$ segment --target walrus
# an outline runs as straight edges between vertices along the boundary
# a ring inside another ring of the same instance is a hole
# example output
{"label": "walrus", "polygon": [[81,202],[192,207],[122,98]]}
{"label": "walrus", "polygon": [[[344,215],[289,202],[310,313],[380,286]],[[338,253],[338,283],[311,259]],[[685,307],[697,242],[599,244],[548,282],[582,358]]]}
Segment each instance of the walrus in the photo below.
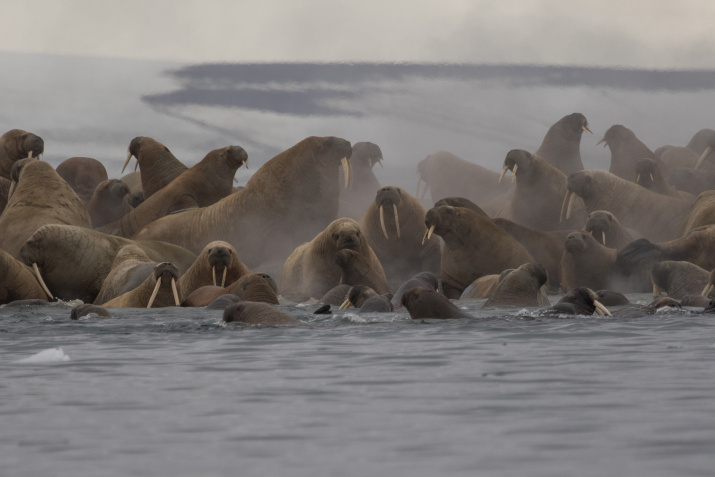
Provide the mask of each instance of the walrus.
{"label": "walrus", "polygon": [[343,284],[339,284],[334,287],[327,292],[320,298],[319,303],[335,306],[339,306],[343,303],[348,291],[352,288],[352,285]]}
{"label": "walrus", "polygon": [[11,179],[10,175],[13,164],[17,161],[24,158],[36,158],[44,153],[44,142],[41,137],[29,132],[18,129],[13,129],[4,133],[0,138],[0,177],[7,179]]}
{"label": "walrus", "polygon": [[541,157],[562,172],[567,176],[572,173],[584,169],[580,153],[580,144],[583,131],[593,132],[588,128],[588,122],[585,116],[580,113],[573,113],[565,116],[551,126],[547,132],[539,148],[535,154]]}
{"label": "walrus", "polygon": [[625,180],[634,182],[636,177],[636,162],[644,158],[652,159],[665,167],[660,158],[653,153],[647,146],[638,139],[633,131],[622,125],[613,125],[606,132],[603,138],[596,145],[604,143],[604,147],[608,146],[611,152],[611,159],[609,172]]}
{"label": "walrus", "polygon": [[24,159],[14,163],[11,173],[17,184],[0,219],[0,248],[17,258],[24,243],[40,226],[56,223],[91,228],[91,221],[85,206],[78,196],[47,162],[35,159]]}
{"label": "walrus", "polygon": [[620,249],[627,245],[641,236],[634,231],[629,230],[621,225],[617,218],[610,212],[603,210],[595,210],[588,214],[586,222],[584,226],[584,230],[592,235],[600,244],[610,248]]}
{"label": "walrus", "polygon": [[[574,195],[580,196],[588,213],[598,210],[605,210],[611,212],[623,226],[634,229],[645,237],[654,240],[668,240],[677,236],[683,220],[692,207],[692,201],[662,195],[655,193],[600,169],[572,173],[568,179],[568,191],[563,203],[570,204]],[[565,217],[569,216],[567,205]]]}
{"label": "walrus", "polygon": [[390,285],[395,288],[415,274],[424,271],[439,273],[441,252],[439,242],[435,240],[423,245],[425,210],[418,200],[399,187],[387,186],[378,190],[374,199],[360,221],[360,226],[365,234],[367,241],[380,262]]}
{"label": "walrus", "polygon": [[384,294],[382,295],[376,295],[371,297],[364,301],[358,310],[358,314],[369,313],[388,313],[394,311],[390,300],[391,294]]}
{"label": "walrus", "polygon": [[168,262],[163,262],[156,265],[152,274],[138,287],[101,305],[107,308],[154,308],[174,306],[180,306],[180,293],[176,281],[179,277],[179,272],[176,266]]}
{"label": "walrus", "polygon": [[106,169],[102,163],[94,158],[84,157],[71,157],[60,163],[55,169],[59,176],[65,180],[85,204],[89,203],[97,186],[102,182],[108,180],[108,175]]}
{"label": "walrus", "polygon": [[669,183],[678,190],[692,194],[696,196],[706,191],[715,189],[715,163],[712,170],[703,168],[697,170],[690,168],[674,168],[670,170],[668,177]]}
{"label": "walrus", "polygon": [[688,295],[693,295],[702,292],[707,285],[710,277],[710,272],[689,262],[683,261],[673,261],[668,260],[656,263],[652,267],[651,274],[653,286],[653,292],[654,296],[659,296],[664,290],[669,297],[679,300]]}
{"label": "walrus", "polygon": [[356,286],[351,286],[345,296],[343,303],[341,304],[340,309],[346,309],[352,306],[359,309],[367,299],[380,295],[369,286],[361,285],[354,285]]}
{"label": "walrus", "polygon": [[378,145],[370,142],[359,142],[352,145],[352,154],[350,159],[352,170],[350,184],[346,184],[341,177],[341,183],[344,187],[340,189],[340,205],[339,216],[352,218],[359,221],[372,202],[376,191],[382,186],[373,171],[373,166],[378,163],[382,167],[383,154]]}
{"label": "walrus", "polygon": [[141,174],[138,170],[125,175],[120,178],[127,186],[129,188],[128,199],[127,199],[130,205],[135,208],[142,202],[144,201],[144,194],[141,182]]}
{"label": "walrus", "polygon": [[8,179],[0,177],[0,214],[2,214],[7,204],[7,203],[12,182]]}
{"label": "walrus", "polygon": [[350,175],[349,158],[352,152],[349,141],[333,137],[309,137],[265,163],[249,180],[244,188],[208,207],[191,210],[162,218],[146,227],[134,237],[139,240],[160,240],[174,243],[197,253],[208,243],[215,240],[223,240],[232,244],[246,265],[252,269],[260,268],[272,272],[271,264],[282,263],[298,245],[311,239],[337,218],[338,205],[339,169],[343,164],[344,173]]}
{"label": "walrus", "polygon": [[[685,168],[694,169],[699,159],[700,155],[689,148],[676,146],[668,146],[667,149],[663,150],[659,155],[657,151],[653,151],[657,154],[670,171],[675,168]],[[704,165],[704,169],[711,170],[715,169],[715,164]]]}
{"label": "walrus", "polygon": [[437,291],[439,287],[439,280],[436,274],[429,272],[421,272],[416,274],[408,280],[403,283],[395,292],[391,300],[392,307],[396,309],[402,306],[401,302],[402,296],[405,292],[413,288],[419,287]]}
{"label": "walrus", "polygon": [[715,135],[711,135],[707,141],[707,146],[699,158],[694,168],[694,169],[698,170],[703,168],[707,164],[711,166],[713,165],[712,162],[715,161],[715,154],[712,152],[715,148]]}
{"label": "walrus", "polygon": [[87,316],[92,315],[103,318],[108,318],[113,317],[112,313],[104,307],[96,305],[84,303],[73,308],[70,314],[70,319],[74,320],[78,320],[83,317]]}
{"label": "walrus", "polygon": [[28,266],[14,258],[7,252],[0,250],[0,285],[0,304],[7,304],[16,300],[53,298],[49,290],[46,291]]}
{"label": "walrus", "polygon": [[120,219],[133,209],[128,200],[129,189],[125,183],[118,179],[108,179],[98,184],[95,188],[87,207],[93,227],[96,229],[102,226]]}
{"label": "walrus", "polygon": [[548,276],[548,286],[550,291],[558,292],[560,285],[561,277],[560,264],[564,249],[564,242],[571,230],[564,230],[544,231],[534,230],[503,218],[493,218],[493,222],[516,239],[533,258],[535,262],[540,263],[546,268]]}
{"label": "walrus", "polygon": [[[386,285],[384,273],[377,257],[370,247],[358,223],[352,219],[340,218],[331,223],[310,241],[298,246],[285,262],[281,275],[279,290],[281,295],[291,300],[301,302],[311,298],[320,298],[329,290],[339,283],[347,268],[348,273],[351,268],[360,265],[360,271],[377,274],[379,279]],[[364,264],[359,264],[354,257],[345,256],[344,267],[336,263],[336,254],[343,249],[351,250],[364,259]],[[360,283],[343,282],[352,285]],[[379,291],[386,292],[390,289]]]}
{"label": "walrus", "polygon": [[264,303],[238,302],[225,308],[222,318],[222,322],[228,323],[235,322],[240,322],[248,324],[271,326],[300,325],[300,321],[272,305]]}
{"label": "walrus", "polygon": [[616,306],[627,305],[631,303],[626,296],[621,293],[614,291],[605,289],[596,291],[597,296],[599,301],[605,306]]}
{"label": "walrus", "polygon": [[123,174],[132,157],[136,158],[141,175],[141,183],[145,200],[170,183],[188,168],[172,154],[166,146],[150,137],[139,136],[132,139],[128,148],[128,155],[122,169]]}
{"label": "walrus", "polygon": [[585,213],[581,202],[575,202],[571,205],[569,218],[565,219],[561,216],[562,203],[567,190],[567,176],[558,169],[539,156],[531,154],[527,151],[514,149],[508,152],[504,160],[503,176],[510,169],[516,180],[516,185],[512,197],[498,217],[506,218],[526,227],[537,230],[548,231],[559,229],[575,229],[584,222]]}
{"label": "walrus", "polygon": [[472,316],[461,310],[457,307],[446,297],[433,290],[417,287],[406,291],[402,296],[401,303],[408,311],[412,319],[436,318],[441,319],[466,318],[472,318]]}
{"label": "walrus", "polygon": [[550,304],[544,288],[548,279],[547,271],[543,265],[536,263],[526,263],[514,270],[507,270],[502,273],[482,308],[501,307],[507,306],[526,307],[549,306]]}
{"label": "walrus", "polygon": [[680,198],[688,200],[694,200],[695,198],[692,194],[683,191],[679,191],[667,182],[659,163],[652,159],[646,158],[639,160],[636,164],[636,178],[635,182],[639,185],[647,189],[657,193],[672,197]]}
{"label": "walrus", "polygon": [[241,301],[240,297],[230,294],[224,294],[213,300],[212,302],[205,306],[206,309],[213,310],[223,310],[230,305],[237,303]]}
{"label": "walrus", "polygon": [[702,193],[698,196],[682,224],[682,233],[679,235],[685,235],[696,228],[708,225],[715,224],[715,190],[710,190]]}
{"label": "walrus", "polygon": [[[418,163],[417,170],[418,175],[417,190],[415,196],[421,203],[428,189],[433,203],[444,197],[458,196],[466,198],[483,207],[487,207],[488,202],[500,203],[505,199],[511,187],[508,183],[498,183],[499,174],[479,165],[465,160],[448,151],[440,151],[427,157]],[[426,182],[424,191],[420,195],[420,186],[422,181]]]}
{"label": "walrus", "polygon": [[460,207],[464,207],[470,209],[483,216],[489,218],[489,215],[480,207],[470,200],[463,197],[446,197],[441,199],[434,203],[433,207],[445,206]]}
{"label": "walrus", "polygon": [[210,151],[202,160],[190,168],[182,172],[179,176],[149,197],[134,209],[119,219],[100,228],[103,232],[130,238],[134,236],[141,228],[158,219],[177,211],[210,206],[233,192],[233,180],[236,170],[247,161],[247,152],[239,146],[228,146]]}
{"label": "walrus", "polygon": [[111,268],[102,282],[101,287],[94,300],[94,304],[100,305],[136,288],[153,272],[157,262],[151,259],[141,247],[133,244],[129,244],[121,247],[117,252],[112,263]]}
{"label": "walrus", "polygon": [[552,313],[576,315],[591,315],[595,312],[601,315],[612,316],[611,312],[602,304],[598,300],[597,294],[592,290],[586,287],[578,287],[565,294],[556,304],[544,310],[547,313]]}
{"label": "walrus", "polygon": [[[184,297],[181,303],[181,307],[203,307],[208,305],[220,297],[228,294],[227,288],[215,285],[204,285],[191,292]],[[221,308],[222,310],[225,306]]]}
{"label": "walrus", "polygon": [[515,270],[513,269],[508,269],[499,274],[492,274],[483,276],[476,279],[467,287],[465,289],[460,296],[459,300],[477,299],[488,298],[504,272]]}
{"label": "walrus", "polygon": [[279,301],[276,288],[275,283],[271,277],[263,273],[250,273],[244,275],[234,282],[231,286],[227,287],[227,292],[239,296],[242,301],[253,302],[259,302],[278,305]]}
{"label": "walrus", "polygon": [[186,297],[201,286],[210,285],[225,287],[231,284],[243,276],[251,273],[250,269],[240,260],[233,246],[223,241],[215,241],[206,245],[193,264],[178,280],[179,288],[183,291],[182,299]]}
{"label": "walrus", "polygon": [[532,262],[533,258],[516,240],[490,220],[469,209],[457,207],[441,206],[428,210],[424,223],[428,230],[425,235],[425,241],[429,241],[432,233],[440,236],[444,242],[441,258],[441,277],[443,292],[446,297],[457,299],[468,285],[481,276],[499,273],[508,268],[516,268],[524,263]]}
{"label": "walrus", "polygon": [[21,261],[30,266],[37,266],[49,289],[55,296],[64,300],[80,299],[87,303],[93,302],[110,270],[116,254],[122,246],[130,244],[138,245],[154,262],[170,261],[175,264],[181,272],[186,271],[196,259],[196,255],[176,245],[155,241],[137,241],[109,235],[83,227],[53,224],[40,227],[27,240],[20,251]]}

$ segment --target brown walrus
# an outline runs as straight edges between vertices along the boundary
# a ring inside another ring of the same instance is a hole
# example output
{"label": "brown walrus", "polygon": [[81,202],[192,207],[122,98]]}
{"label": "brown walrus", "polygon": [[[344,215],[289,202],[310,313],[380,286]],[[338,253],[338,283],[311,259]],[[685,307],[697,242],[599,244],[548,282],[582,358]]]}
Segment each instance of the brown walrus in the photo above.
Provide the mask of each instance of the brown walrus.
{"label": "brown walrus", "polygon": [[616,217],[610,212],[603,210],[597,210],[588,214],[586,223],[584,226],[584,230],[590,233],[600,244],[610,248],[620,249],[627,245],[640,236],[636,232],[629,230],[622,226]]}
{"label": "brown walrus", "polygon": [[136,288],[152,273],[157,262],[150,259],[144,250],[138,246],[133,244],[129,244],[121,247],[117,252],[109,272],[102,282],[101,287],[94,301],[94,304],[100,305]]}
{"label": "brown walrus", "polygon": [[245,150],[238,146],[227,146],[210,151],[203,159],[192,167],[182,172],[179,176],[149,197],[127,214],[119,219],[100,228],[103,232],[130,238],[145,226],[157,219],[178,211],[208,206],[233,193],[232,182],[236,171],[240,166],[245,164],[248,156]]}
{"label": "brown walrus", "polygon": [[653,159],[665,167],[661,160],[643,143],[638,139],[633,131],[622,125],[613,125],[606,132],[603,138],[597,144],[605,143],[604,147],[608,146],[611,152],[611,160],[609,172],[625,180],[634,182],[636,177],[636,165],[638,161],[644,158]]}
{"label": "brown walrus", "polygon": [[89,203],[97,186],[102,182],[108,180],[107,172],[103,164],[99,161],[93,158],[85,157],[71,157],[59,164],[56,168],[58,175],[64,179],[77,194],[85,204]]}
{"label": "brown walrus", "polygon": [[[459,300],[476,299],[488,298],[501,277],[501,274],[490,274],[478,278],[471,283],[462,293]],[[514,269],[508,269],[508,271],[512,271]]]}
{"label": "brown walrus", "polygon": [[711,190],[702,193],[698,196],[689,212],[685,218],[682,228],[682,235],[686,235],[690,231],[699,227],[708,225],[715,224],[715,191]]}
{"label": "brown walrus", "polygon": [[266,268],[271,264],[280,263],[300,244],[311,239],[337,218],[338,205],[339,169],[343,164],[345,174],[349,174],[351,149],[349,141],[333,137],[309,137],[265,163],[251,178],[243,189],[210,206],[164,217],[145,227],[135,238],[161,240],[177,244],[197,253],[208,243],[215,240],[224,240],[232,244],[249,268]]}
{"label": "brown walrus", "polygon": [[162,262],[155,266],[154,270],[140,286],[105,303],[101,306],[108,308],[154,308],[174,306],[180,306],[179,291],[176,282],[179,276],[178,268],[169,262]]}
{"label": "brown walrus", "polygon": [[65,224],[91,228],[89,215],[83,202],[65,181],[59,176],[51,165],[44,161],[33,159],[24,159],[14,163],[12,175],[17,184],[0,219],[0,247],[18,259],[20,250],[26,240],[40,227],[47,224]]}
{"label": "brown walrus", "polygon": [[667,260],[653,264],[651,272],[654,296],[660,295],[662,291],[665,291],[669,297],[679,300],[688,295],[695,295],[702,292],[705,288],[709,281],[710,276],[710,272],[689,262],[683,261],[673,261]]}
{"label": "brown walrus", "polygon": [[376,290],[381,294],[390,292],[390,288],[387,281],[379,260],[373,259],[374,255],[366,254],[349,249],[341,249],[336,252],[335,257],[335,263],[341,270],[341,275],[339,284],[347,284],[352,286],[359,285],[366,285]]}
{"label": "brown walrus", "polygon": [[598,299],[598,295],[592,290],[586,287],[579,287],[568,292],[554,305],[544,310],[546,314],[558,313],[558,314],[581,315],[591,315],[595,312],[601,315],[611,316],[610,312]]}
{"label": "brown walrus", "polygon": [[373,171],[373,166],[379,163],[382,168],[383,153],[377,144],[369,142],[360,142],[352,144],[352,154],[350,160],[352,168],[351,184],[345,184],[341,177],[341,184],[346,186],[340,189],[340,205],[339,216],[344,217],[349,217],[359,221],[372,202],[376,191],[382,186]]}
{"label": "brown walrus", "polygon": [[439,279],[433,272],[420,272],[403,283],[395,292],[391,301],[393,308],[396,309],[402,306],[401,301],[402,295],[412,288],[416,288],[418,287],[437,291],[439,288]]}
{"label": "brown walrus", "polygon": [[466,318],[472,318],[472,316],[461,310],[457,307],[446,297],[433,290],[416,287],[405,292],[401,299],[401,303],[408,311],[412,319],[436,318],[441,319]]}
{"label": "brown walrus", "polygon": [[399,187],[388,186],[380,189],[362,218],[360,225],[366,236],[368,243],[375,253],[381,264],[390,285],[395,288],[418,272],[425,271],[439,273],[441,252],[438,241],[432,241],[423,245],[425,210],[418,200]]}
{"label": "brown walrus", "polygon": [[179,278],[178,283],[183,294],[182,299],[188,296],[195,290],[206,285],[211,285],[225,287],[231,284],[243,276],[251,273],[250,269],[240,260],[235,250],[229,243],[222,241],[215,241],[206,245],[190,268]]}
{"label": "brown walrus", "polygon": [[270,304],[253,302],[238,302],[225,308],[222,318],[222,321],[227,323],[238,322],[249,324],[271,326],[300,325],[300,321]]}
{"label": "brown walrus", "polygon": [[691,193],[676,190],[676,188],[669,184],[664,176],[662,169],[659,163],[649,158],[645,158],[638,161],[636,165],[636,178],[635,182],[645,188],[654,192],[668,196],[694,201],[695,197]]}
{"label": "brown walrus", "polygon": [[514,270],[506,270],[501,273],[498,281],[492,290],[482,308],[501,307],[507,306],[526,307],[549,306],[550,304],[544,288],[548,279],[547,271],[543,265],[536,263],[526,263]]}
{"label": "brown walrus", "polygon": [[10,179],[10,175],[13,164],[20,159],[37,157],[44,152],[44,142],[40,137],[32,133],[18,129],[13,129],[4,133],[0,138],[0,177]]}
{"label": "brown walrus", "polygon": [[580,113],[573,113],[565,116],[551,126],[547,132],[536,154],[541,157],[562,172],[567,176],[572,173],[584,169],[580,153],[580,143],[583,131],[593,132],[588,127],[588,122],[584,115]]}
{"label": "brown walrus", "polygon": [[120,219],[133,209],[128,200],[129,189],[125,183],[118,179],[110,179],[99,183],[96,187],[87,207],[93,227],[96,229],[102,226]]}
{"label": "brown walrus", "polygon": [[426,215],[425,224],[428,230],[425,237],[427,242],[433,232],[441,237],[444,242],[441,258],[441,277],[444,294],[449,298],[458,299],[466,287],[481,276],[501,273],[504,269],[515,268],[524,263],[532,262],[533,258],[516,240],[490,220],[469,209],[457,207],[441,206],[429,210]]}
{"label": "brown walrus", "polygon": [[[365,259],[368,268],[379,270],[385,283],[384,272],[376,256],[370,247],[358,223],[352,219],[342,218],[334,221],[310,241],[298,246],[286,261],[283,267],[279,288],[281,295],[295,301],[304,301],[310,298],[320,298],[329,290],[340,283],[343,271],[336,261],[336,255],[339,250],[348,249],[354,251]],[[352,285],[358,283],[347,283]]]}
{"label": "brown walrus", "polygon": [[129,146],[127,158],[122,169],[122,174],[132,157],[136,157],[137,165],[140,169],[142,187],[145,201],[156,192],[166,186],[182,173],[189,168],[183,164],[171,153],[167,147],[154,139],[150,137],[139,136],[132,139]]}
{"label": "brown walrus", "polygon": [[19,261],[3,250],[0,250],[0,284],[0,304],[6,304],[16,300],[52,298],[52,295],[44,290],[29,267]]}

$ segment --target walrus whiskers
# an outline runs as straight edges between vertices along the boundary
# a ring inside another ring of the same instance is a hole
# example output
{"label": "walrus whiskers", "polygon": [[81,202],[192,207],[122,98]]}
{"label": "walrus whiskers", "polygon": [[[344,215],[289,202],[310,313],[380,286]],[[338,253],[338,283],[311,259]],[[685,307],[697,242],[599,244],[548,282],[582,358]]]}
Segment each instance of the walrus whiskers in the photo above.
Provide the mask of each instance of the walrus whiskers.
{"label": "walrus whiskers", "polygon": [[54,298],[52,294],[49,290],[42,277],[40,273],[36,262],[34,262],[32,267],[36,277],[40,285],[44,291],[50,299],[51,300],[55,299]]}
{"label": "walrus whiskers", "polygon": [[148,303],[147,308],[151,308],[160,288],[161,284],[161,276],[157,278],[157,281],[151,296]]}
{"label": "walrus whiskers", "polygon": [[398,238],[402,237],[401,236],[399,221],[398,212],[396,205],[393,203],[394,216],[397,233]]}
{"label": "walrus whiskers", "polygon": [[694,168],[694,169],[698,169],[702,166],[704,162],[706,157],[712,152],[712,147],[708,146],[703,153],[696,164]]}
{"label": "walrus whiskers", "polygon": [[175,306],[180,306],[180,303],[176,282],[173,276],[172,275],[171,281],[171,285],[174,298],[175,302]]}
{"label": "walrus whiskers", "polygon": [[379,210],[379,215],[381,227],[385,238],[389,240],[389,237],[385,227],[384,216],[383,207],[384,206],[380,205]]}

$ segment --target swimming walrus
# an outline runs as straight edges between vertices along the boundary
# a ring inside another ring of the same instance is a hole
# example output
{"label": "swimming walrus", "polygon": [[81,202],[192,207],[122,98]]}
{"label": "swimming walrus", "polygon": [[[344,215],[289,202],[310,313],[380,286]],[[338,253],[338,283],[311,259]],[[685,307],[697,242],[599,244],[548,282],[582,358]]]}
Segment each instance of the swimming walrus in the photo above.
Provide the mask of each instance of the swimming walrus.
{"label": "swimming walrus", "polygon": [[669,297],[679,300],[688,295],[695,295],[702,292],[708,283],[710,278],[710,272],[696,265],[686,261],[675,261],[668,260],[655,263],[652,267],[651,274],[653,286],[653,292],[654,296],[660,295],[662,291],[666,292]]}
{"label": "swimming walrus", "polygon": [[592,290],[586,287],[578,287],[568,292],[554,305],[542,311],[548,314],[553,313],[575,315],[591,315],[595,312],[600,315],[611,316],[611,312],[598,300],[598,295]]}
{"label": "swimming walrus", "polygon": [[157,264],[154,268],[153,272],[136,288],[109,301],[102,304],[103,307],[110,308],[156,308],[174,306],[180,306],[180,293],[176,281],[179,277],[179,272],[175,265],[168,262],[163,262]]}
{"label": "swimming walrus", "polygon": [[421,272],[416,274],[408,280],[403,283],[395,292],[391,300],[392,307],[396,309],[402,306],[401,301],[402,295],[410,289],[418,287],[437,291],[439,288],[439,280],[436,274],[429,272]]}
{"label": "swimming walrus", "polygon": [[13,129],[4,133],[0,138],[0,177],[10,179],[10,174],[13,164],[20,159],[29,158],[36,158],[44,152],[44,142],[41,137],[26,131],[18,129]]}
{"label": "swimming walrus", "polygon": [[128,155],[122,169],[123,173],[131,158],[135,157],[140,170],[144,201],[171,182],[188,168],[172,154],[166,146],[150,137],[139,136],[132,139],[128,148]]}
{"label": "swimming walrus", "polygon": [[248,267],[265,269],[269,264],[282,263],[298,245],[311,239],[337,218],[339,192],[339,168],[343,165],[344,173],[349,175],[351,148],[349,141],[333,137],[309,137],[265,163],[249,180],[244,188],[208,207],[191,210],[162,218],[147,226],[134,237],[138,240],[160,240],[174,243],[197,253],[208,243],[215,240],[223,240],[231,244]]}
{"label": "swimming walrus", "polygon": [[427,230],[424,241],[429,241],[432,233],[440,236],[444,242],[441,258],[441,268],[440,272],[444,295],[450,298],[458,299],[466,287],[479,277],[491,274],[497,274],[508,268],[516,268],[524,263],[532,262],[533,258],[513,237],[490,220],[469,209],[457,207],[441,206],[430,209],[426,214],[425,223]]}
{"label": "swimming walrus", "polygon": [[412,319],[436,318],[441,319],[466,318],[472,318],[472,316],[461,310],[457,307],[445,296],[434,290],[417,287],[409,290],[404,293],[401,298],[401,303],[408,311]]}
{"label": "swimming walrus", "polygon": [[520,307],[550,306],[550,303],[546,295],[545,286],[548,279],[548,275],[544,266],[537,263],[526,263],[516,269],[503,271],[500,275],[498,281],[491,291],[487,300],[482,308],[513,306]]}
{"label": "swimming walrus", "polygon": [[300,321],[272,305],[264,303],[246,302],[241,301],[226,307],[221,320],[226,323],[237,322],[256,325],[274,326],[301,325]]}
{"label": "swimming walrus", "polygon": [[551,126],[547,132],[539,148],[535,154],[541,157],[562,172],[567,176],[572,173],[584,169],[580,153],[580,144],[582,135],[584,131],[592,132],[588,126],[588,122],[584,115],[580,113],[573,113],[565,116]]}
{"label": "swimming walrus", "polygon": [[151,259],[142,248],[133,244],[129,244],[121,247],[117,252],[113,261],[109,272],[101,283],[101,287],[94,300],[94,304],[100,305],[127,292],[132,290],[137,287],[152,273],[157,262]]}

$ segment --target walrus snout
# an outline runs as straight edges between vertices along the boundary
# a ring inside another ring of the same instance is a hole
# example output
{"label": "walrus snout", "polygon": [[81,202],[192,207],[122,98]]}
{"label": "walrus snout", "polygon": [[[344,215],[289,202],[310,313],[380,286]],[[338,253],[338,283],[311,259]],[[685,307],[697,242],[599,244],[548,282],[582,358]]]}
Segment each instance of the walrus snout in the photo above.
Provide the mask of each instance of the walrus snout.
{"label": "walrus snout", "polygon": [[239,169],[241,165],[245,165],[247,169],[248,167],[247,162],[248,158],[248,154],[242,147],[238,146],[228,146],[222,151],[225,155],[226,160],[233,166]]}
{"label": "walrus snout", "polygon": [[348,249],[350,250],[359,251],[360,247],[360,242],[359,237],[355,234],[351,234],[347,235],[342,235],[338,241],[337,246],[338,250]]}
{"label": "walrus snout", "polygon": [[574,253],[583,251],[586,247],[585,240],[580,232],[575,232],[568,235],[565,241],[564,246],[566,251],[570,253]]}
{"label": "walrus snout", "polygon": [[32,133],[26,133],[22,135],[21,148],[19,152],[22,157],[36,157],[44,153],[44,142],[42,138]]}

